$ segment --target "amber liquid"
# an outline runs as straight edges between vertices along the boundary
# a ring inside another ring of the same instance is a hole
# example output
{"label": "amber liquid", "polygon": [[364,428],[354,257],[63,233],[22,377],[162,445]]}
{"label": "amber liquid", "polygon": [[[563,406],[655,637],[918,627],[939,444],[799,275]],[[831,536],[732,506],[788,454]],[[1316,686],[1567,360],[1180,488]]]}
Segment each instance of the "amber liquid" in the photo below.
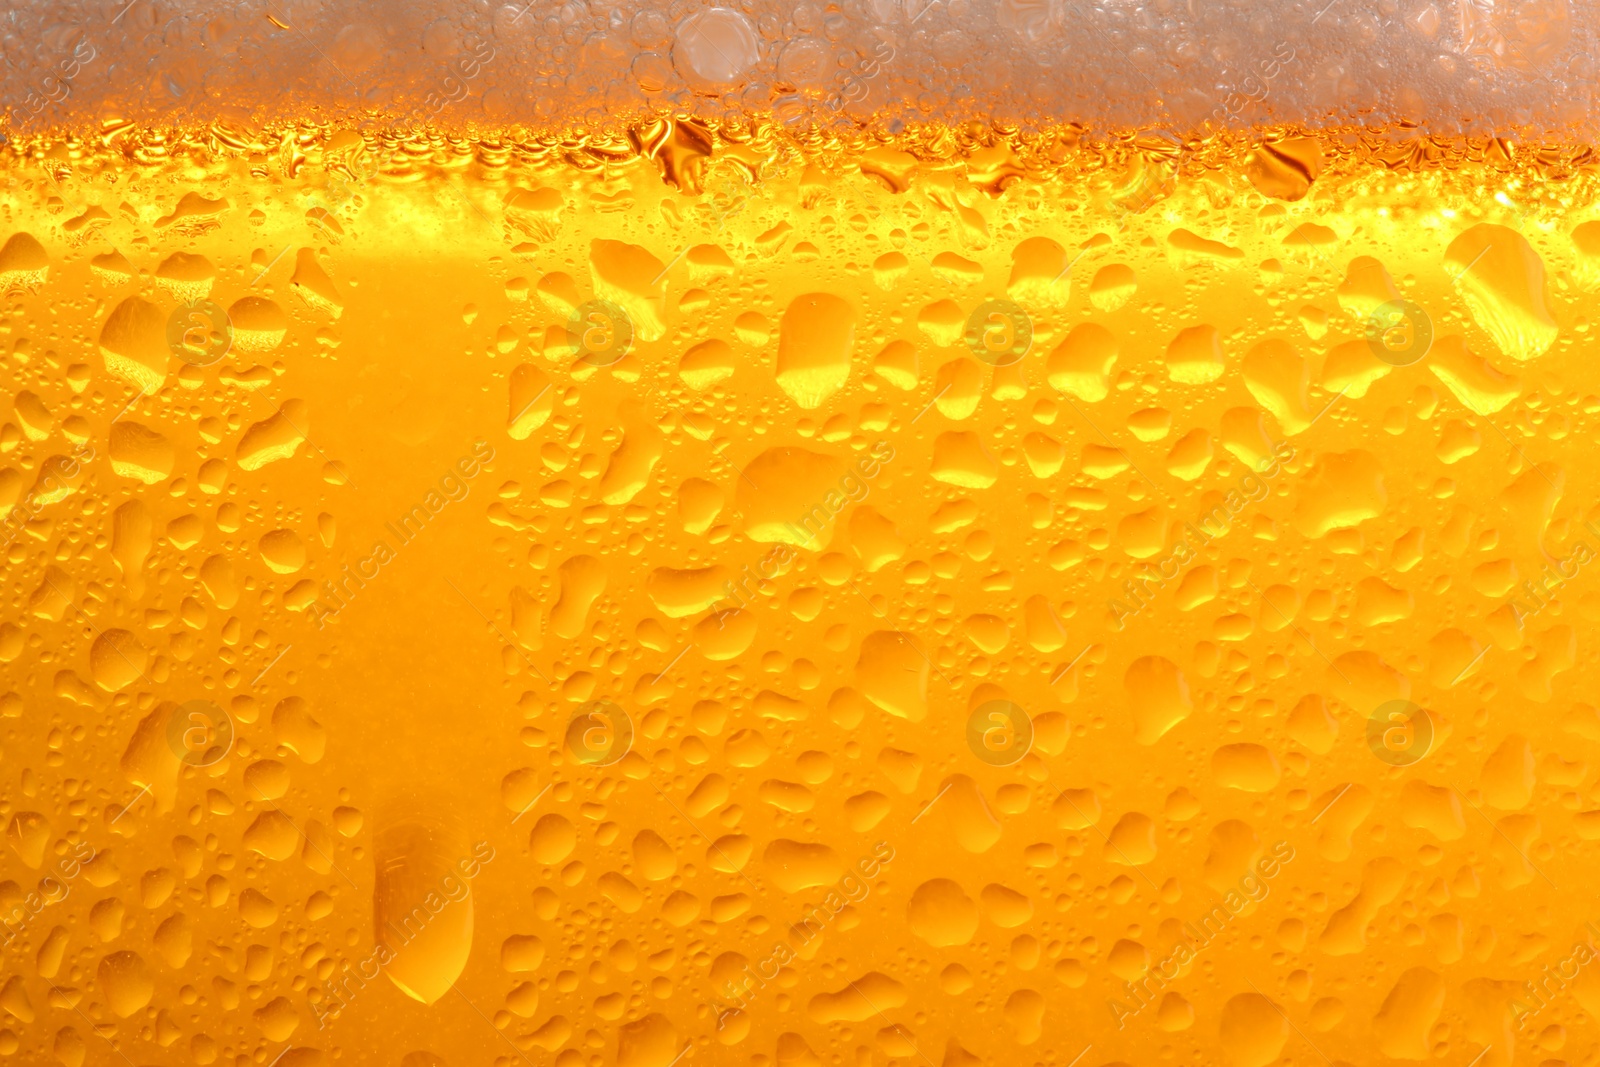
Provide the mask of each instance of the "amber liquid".
{"label": "amber liquid", "polygon": [[663,122],[621,138],[437,140],[313,129],[43,140],[7,164],[4,346],[13,402],[0,435],[8,597],[0,629],[7,916],[0,1050],[25,1062],[669,1066],[685,1058],[768,1067],[1151,1063],[1588,1062],[1600,992],[1587,947],[1600,808],[1590,764],[1600,728],[1585,670],[1600,609],[1592,439],[1600,392],[1589,322],[1600,245],[1586,216],[1595,181],[1574,149],[1273,133],[1266,145],[959,129],[852,142]]}

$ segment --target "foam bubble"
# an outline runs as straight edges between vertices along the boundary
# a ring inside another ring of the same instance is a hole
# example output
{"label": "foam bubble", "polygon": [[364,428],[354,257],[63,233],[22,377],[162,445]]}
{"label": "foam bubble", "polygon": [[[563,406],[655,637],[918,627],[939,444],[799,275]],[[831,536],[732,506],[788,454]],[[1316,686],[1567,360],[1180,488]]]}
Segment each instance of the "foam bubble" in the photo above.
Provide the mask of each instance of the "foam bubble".
{"label": "foam bubble", "polygon": [[78,126],[114,118],[144,123],[225,122],[248,125],[313,118],[443,126],[621,124],[664,111],[773,113],[795,126],[988,118],[1020,125],[1160,126],[1179,131],[1285,123],[1419,121],[1439,133],[1502,131],[1583,136],[1591,125],[1600,11],[1563,0],[1415,0],[1378,7],[1353,0],[1311,0],[1289,5],[1241,0],[1180,5],[1124,0],[1078,5],[1056,0],[858,0],[838,5],[751,0],[727,7],[685,1],[607,6],[570,0],[519,0],[497,5],[445,1],[400,5],[368,0],[271,0],[267,3],[33,0],[12,7],[5,32],[4,100],[14,129]]}

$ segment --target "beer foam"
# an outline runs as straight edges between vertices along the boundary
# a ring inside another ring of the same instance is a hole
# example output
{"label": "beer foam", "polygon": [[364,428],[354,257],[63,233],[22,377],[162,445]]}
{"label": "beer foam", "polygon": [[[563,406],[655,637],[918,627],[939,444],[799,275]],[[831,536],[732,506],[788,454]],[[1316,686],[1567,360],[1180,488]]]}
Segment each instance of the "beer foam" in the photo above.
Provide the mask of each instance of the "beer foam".
{"label": "beer foam", "polygon": [[1298,3],[1101,0],[853,0],[832,4],[742,0],[736,5],[559,2],[394,3],[269,0],[264,3],[36,0],[11,7],[6,25],[4,88],[12,129],[33,130],[122,119],[142,123],[230,122],[246,125],[305,119],[435,125],[446,129],[595,127],[660,113],[773,115],[792,126],[882,124],[989,119],[1023,128],[1074,122],[1101,127],[1159,127],[1179,133],[1270,124],[1421,123],[1431,132],[1582,134],[1591,123],[1598,11],[1563,0],[1308,0]]}

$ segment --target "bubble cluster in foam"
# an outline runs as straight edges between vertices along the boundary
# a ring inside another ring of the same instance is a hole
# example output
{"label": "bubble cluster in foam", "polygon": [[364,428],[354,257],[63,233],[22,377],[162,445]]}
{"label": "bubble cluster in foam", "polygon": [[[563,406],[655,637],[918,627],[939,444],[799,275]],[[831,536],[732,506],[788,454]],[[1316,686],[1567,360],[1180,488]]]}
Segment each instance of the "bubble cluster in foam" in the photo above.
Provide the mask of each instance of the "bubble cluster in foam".
{"label": "bubble cluster in foam", "polygon": [[833,3],[738,0],[726,6],[683,0],[654,4],[535,0],[415,3],[333,0],[249,0],[240,4],[186,0],[35,0],[11,7],[0,27],[7,109],[13,129],[37,129],[116,117],[142,122],[230,121],[245,124],[318,118],[437,123],[446,127],[602,125],[661,110],[767,114],[795,126],[988,118],[1024,125],[1075,122],[1101,126],[1161,126],[1178,131],[1279,122],[1420,120],[1438,131],[1585,133],[1592,120],[1600,10],[1566,0],[1104,0],[843,0]]}

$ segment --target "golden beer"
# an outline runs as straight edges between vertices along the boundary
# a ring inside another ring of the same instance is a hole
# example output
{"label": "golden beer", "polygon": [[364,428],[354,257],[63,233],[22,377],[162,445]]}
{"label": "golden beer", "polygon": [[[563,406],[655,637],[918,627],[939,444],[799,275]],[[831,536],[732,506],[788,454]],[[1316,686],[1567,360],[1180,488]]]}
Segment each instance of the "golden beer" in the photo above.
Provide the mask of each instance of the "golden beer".
{"label": "golden beer", "polygon": [[[1584,146],[1373,127],[1220,129],[1185,139],[1147,130],[1011,123],[818,124],[775,113],[664,110],[650,119],[450,130],[353,122],[147,124],[121,118],[13,135],[6,146],[0,337],[9,382],[0,443],[6,601],[0,626],[5,926],[0,1051],[25,1063],[669,1067],[683,1060],[768,1067],[1442,1062],[1460,1067],[1591,1061],[1600,1000],[1589,899],[1600,821],[1591,665],[1599,607],[1594,300],[1600,261],[1593,160]],[[844,81],[845,100],[881,89],[875,66]]]}

